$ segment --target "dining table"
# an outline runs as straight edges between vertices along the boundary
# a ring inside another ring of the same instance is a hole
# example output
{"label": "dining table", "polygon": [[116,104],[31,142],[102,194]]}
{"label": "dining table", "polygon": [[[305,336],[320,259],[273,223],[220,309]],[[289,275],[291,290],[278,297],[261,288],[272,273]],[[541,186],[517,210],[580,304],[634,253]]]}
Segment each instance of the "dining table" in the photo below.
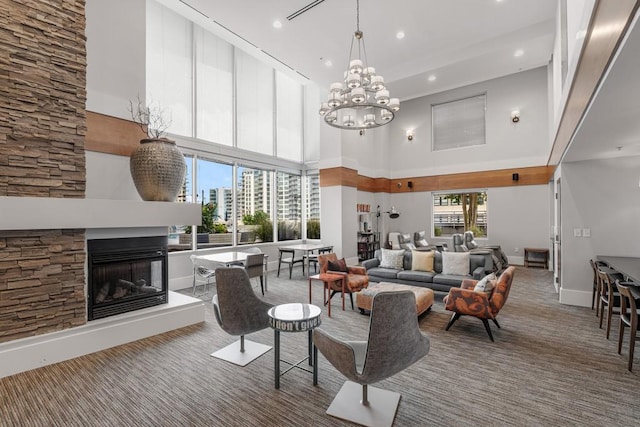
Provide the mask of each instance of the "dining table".
{"label": "dining table", "polygon": [[628,280],[626,281],[634,282],[632,286],[628,286],[635,299],[640,299],[640,257],[634,257],[612,256],[602,255],[598,255],[597,260],[605,263],[609,267],[621,273]]}
{"label": "dining table", "polygon": [[309,259],[309,255],[314,251],[326,248],[329,245],[321,243],[301,243],[295,244],[285,245],[279,246],[279,250],[283,249],[287,250],[291,250],[303,252],[304,265],[306,268],[307,278],[309,274],[309,268],[310,264]]}
{"label": "dining table", "polygon": [[[205,263],[210,264],[212,268],[222,265],[228,267],[235,264],[246,262],[247,256],[257,254],[253,252],[239,250],[230,250],[232,251],[227,251],[208,254],[197,255],[195,258]],[[266,292],[268,287],[267,280],[267,271],[268,255],[264,254],[264,289]]]}

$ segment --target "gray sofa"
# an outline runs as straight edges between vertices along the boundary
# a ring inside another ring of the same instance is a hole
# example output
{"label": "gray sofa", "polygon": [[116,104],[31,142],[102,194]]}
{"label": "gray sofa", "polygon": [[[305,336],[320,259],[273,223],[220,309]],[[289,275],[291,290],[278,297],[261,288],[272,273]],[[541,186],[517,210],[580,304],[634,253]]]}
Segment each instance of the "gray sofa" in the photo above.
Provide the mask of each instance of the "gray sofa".
{"label": "gray sofa", "polygon": [[430,288],[437,291],[447,292],[452,287],[459,287],[463,279],[481,279],[492,270],[492,265],[486,267],[486,255],[470,254],[469,262],[471,274],[466,276],[458,275],[442,274],[442,253],[436,251],[434,257],[434,268],[435,272],[415,271],[411,270],[412,264],[412,253],[409,249],[405,251],[403,259],[403,270],[399,270],[379,267],[381,259],[381,251],[377,250],[373,259],[363,261],[362,264],[365,268],[369,277],[370,282],[390,282]]}

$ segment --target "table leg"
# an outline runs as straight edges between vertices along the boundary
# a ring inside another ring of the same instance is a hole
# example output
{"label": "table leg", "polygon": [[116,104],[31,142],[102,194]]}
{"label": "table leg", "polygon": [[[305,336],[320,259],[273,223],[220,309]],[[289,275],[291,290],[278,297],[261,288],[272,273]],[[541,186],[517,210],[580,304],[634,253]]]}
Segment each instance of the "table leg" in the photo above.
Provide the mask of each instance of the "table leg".
{"label": "table leg", "polygon": [[[331,317],[331,301],[330,294],[331,290],[330,289],[329,282],[323,282],[323,299],[326,298],[328,310],[328,317]],[[326,290],[326,295],[325,293]]]}
{"label": "table leg", "polygon": [[309,285],[309,304],[313,303],[312,302],[312,279],[310,278],[308,279]]}
{"label": "table leg", "polygon": [[276,329],[274,332],[274,361],[275,383],[275,388],[279,390],[280,384],[280,331]]}
{"label": "table leg", "polygon": [[268,284],[267,280],[268,274],[268,261],[265,260],[265,262],[263,265],[264,286],[264,291],[267,292],[268,290]]}
{"label": "table leg", "polygon": [[344,312],[345,308],[345,279],[343,276],[341,285],[342,293],[341,291],[342,301],[342,309]]}
{"label": "table leg", "polygon": [[312,335],[312,331],[311,328],[308,332],[308,339],[309,365],[312,366],[314,365],[312,357],[313,356],[313,352],[312,351],[314,346],[313,343]]}
{"label": "table leg", "polygon": [[313,346],[313,384],[314,386],[318,384],[318,352],[317,348],[314,343]]}

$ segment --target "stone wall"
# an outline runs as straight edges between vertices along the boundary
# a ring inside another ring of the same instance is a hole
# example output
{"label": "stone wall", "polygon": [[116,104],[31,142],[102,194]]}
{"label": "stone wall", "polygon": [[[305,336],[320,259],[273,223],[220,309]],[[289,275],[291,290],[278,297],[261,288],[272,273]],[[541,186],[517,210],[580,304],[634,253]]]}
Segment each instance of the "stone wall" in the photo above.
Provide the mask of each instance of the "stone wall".
{"label": "stone wall", "polygon": [[[0,127],[0,196],[62,197],[83,198],[86,182],[84,145],[86,130],[86,52],[84,0],[17,0],[0,2]],[[85,244],[84,230],[40,230],[0,231],[0,342],[63,329],[85,323],[86,317],[84,284]]]}

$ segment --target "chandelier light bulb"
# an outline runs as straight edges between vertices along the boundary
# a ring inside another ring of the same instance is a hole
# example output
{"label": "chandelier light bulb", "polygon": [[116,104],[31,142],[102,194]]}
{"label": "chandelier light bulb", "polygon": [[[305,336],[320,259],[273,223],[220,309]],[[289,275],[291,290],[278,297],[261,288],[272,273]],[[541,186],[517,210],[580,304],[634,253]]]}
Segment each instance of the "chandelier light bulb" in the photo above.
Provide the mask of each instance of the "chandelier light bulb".
{"label": "chandelier light bulb", "polygon": [[328,99],[328,103],[327,101],[328,106],[333,108],[334,107],[340,106],[342,103],[342,97],[340,94],[336,93],[330,93]]}
{"label": "chandelier light bulb", "polygon": [[364,119],[364,124],[367,126],[371,126],[375,125],[375,114],[365,114]]}
{"label": "chandelier light bulb", "polygon": [[355,124],[355,122],[352,115],[347,115],[343,117],[343,124],[348,127],[353,127]]}
{"label": "chandelier light bulb", "polygon": [[321,116],[325,116],[330,110],[328,103],[322,103],[319,112]]}
{"label": "chandelier light bulb", "polygon": [[340,94],[342,92],[343,88],[343,84],[340,82],[335,82],[330,85],[330,93],[336,93]]}
{"label": "chandelier light bulb", "polygon": [[389,102],[387,105],[391,110],[395,112],[399,110],[399,99],[397,98],[390,98]]}
{"label": "chandelier light bulb", "polygon": [[375,98],[376,98],[376,102],[381,105],[385,105],[389,103],[390,98],[389,97],[389,91],[385,89],[384,89],[377,92]]}
{"label": "chandelier light bulb", "polygon": [[371,78],[371,82],[370,86],[372,90],[377,91],[384,89],[384,79],[381,75],[376,75]]}
{"label": "chandelier light bulb", "polygon": [[355,88],[360,87],[361,83],[361,79],[359,74],[351,73],[347,76],[347,80],[346,82],[348,87],[351,89]]}
{"label": "chandelier light bulb", "polygon": [[356,88],[352,89],[351,94],[351,99],[354,103],[358,104],[362,103],[366,100],[366,96],[365,89],[361,87]]}
{"label": "chandelier light bulb", "polygon": [[358,59],[354,59],[350,61],[349,72],[353,74],[358,74],[362,73],[363,69],[363,65],[362,60]]}

